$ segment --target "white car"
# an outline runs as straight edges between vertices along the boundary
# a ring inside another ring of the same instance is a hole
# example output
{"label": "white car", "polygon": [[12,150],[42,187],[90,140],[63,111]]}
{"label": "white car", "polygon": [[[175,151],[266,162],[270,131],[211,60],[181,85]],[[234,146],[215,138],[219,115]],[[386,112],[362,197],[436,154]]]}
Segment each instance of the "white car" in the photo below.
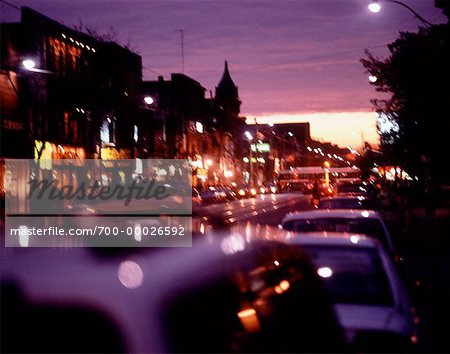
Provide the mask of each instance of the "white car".
{"label": "white car", "polygon": [[317,209],[345,209],[368,210],[375,210],[379,209],[373,199],[363,195],[359,196],[351,195],[346,196],[336,196],[321,198]]}
{"label": "white car", "polygon": [[291,244],[299,245],[309,256],[331,297],[336,313],[345,332],[350,345],[357,352],[385,352],[410,351],[417,340],[417,330],[415,324],[415,312],[403,280],[397,272],[394,262],[377,240],[362,235],[342,233],[317,232],[302,234],[292,234],[287,241]]}
{"label": "white car", "polygon": [[372,210],[327,209],[322,210],[315,210],[290,213],[283,218],[281,226],[285,230],[297,232],[314,232],[318,231],[354,233],[363,234],[378,239],[385,247],[388,252],[397,260],[398,257],[395,251],[391,236],[381,214]]}

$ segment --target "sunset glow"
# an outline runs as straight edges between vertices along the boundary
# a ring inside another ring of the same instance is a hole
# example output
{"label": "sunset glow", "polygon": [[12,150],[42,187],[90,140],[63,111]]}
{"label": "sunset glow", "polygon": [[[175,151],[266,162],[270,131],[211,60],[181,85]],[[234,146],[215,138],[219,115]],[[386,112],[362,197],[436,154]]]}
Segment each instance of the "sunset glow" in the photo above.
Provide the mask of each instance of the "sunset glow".
{"label": "sunset glow", "polygon": [[314,113],[290,113],[251,115],[247,115],[247,124],[255,124],[255,117],[258,124],[267,124],[272,123],[277,124],[303,122],[310,122],[311,131],[311,135],[313,139],[324,141],[331,141],[332,143],[344,146],[350,145],[354,148],[359,147],[366,141],[373,145],[379,144],[379,136],[376,128],[377,114],[373,112],[316,112]]}

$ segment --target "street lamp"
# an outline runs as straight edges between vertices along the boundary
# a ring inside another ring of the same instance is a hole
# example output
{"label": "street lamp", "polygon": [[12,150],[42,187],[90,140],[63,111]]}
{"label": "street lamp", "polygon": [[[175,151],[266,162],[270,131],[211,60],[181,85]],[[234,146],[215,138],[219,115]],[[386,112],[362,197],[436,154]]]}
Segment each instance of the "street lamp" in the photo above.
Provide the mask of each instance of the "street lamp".
{"label": "street lamp", "polygon": [[368,5],[369,10],[374,13],[378,13],[381,9],[380,3],[379,5],[377,2],[372,2],[372,3]]}
{"label": "street lamp", "polygon": [[329,179],[329,175],[330,169],[329,171],[330,165],[329,161],[325,161],[324,163],[325,177],[325,183],[327,187],[329,187],[330,177]]}
{"label": "street lamp", "polygon": [[148,105],[150,105],[154,103],[154,99],[150,96],[145,96],[144,98],[144,102]]}
{"label": "street lamp", "polygon": [[[406,4],[400,1],[396,0],[382,0],[383,2],[390,3],[394,3],[399,5],[405,8],[415,15],[415,17],[424,24],[424,26],[428,28],[432,26],[433,24],[428,21],[421,16],[416,11]],[[369,11],[373,12],[371,13],[376,13],[380,12],[381,8],[381,6],[378,0],[372,0],[372,2],[368,6]]]}
{"label": "street lamp", "polygon": [[249,181],[250,187],[253,187],[253,165],[252,158],[253,160],[252,146],[252,142],[253,138],[252,134],[248,131],[244,131],[246,132],[244,133],[249,142],[250,149],[249,154]]}
{"label": "street lamp", "polygon": [[22,64],[25,69],[30,71],[35,68],[36,64],[34,60],[30,59],[26,59],[22,61]]}
{"label": "street lamp", "polygon": [[368,79],[371,83],[375,83],[377,81],[377,77],[373,75],[369,75]]}
{"label": "street lamp", "polygon": [[37,67],[37,66],[39,63],[35,60],[31,58],[27,58],[23,60],[22,59],[21,65],[23,66],[19,69],[24,69],[27,71],[36,73],[41,74],[49,74],[53,75],[56,74],[55,72],[44,69]]}

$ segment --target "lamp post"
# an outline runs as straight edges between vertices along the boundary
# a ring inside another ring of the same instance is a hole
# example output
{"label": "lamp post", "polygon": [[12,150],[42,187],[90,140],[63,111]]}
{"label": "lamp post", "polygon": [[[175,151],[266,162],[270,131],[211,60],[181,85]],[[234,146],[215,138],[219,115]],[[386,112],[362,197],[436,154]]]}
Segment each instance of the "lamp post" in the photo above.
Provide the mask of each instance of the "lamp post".
{"label": "lamp post", "polygon": [[378,0],[372,0],[372,3],[368,4],[368,8],[372,13],[376,13],[380,12],[381,8],[380,2],[393,3],[397,4],[405,8],[415,15],[415,17],[424,24],[425,27],[429,28],[434,25],[434,24],[430,22],[425,19],[413,9],[411,7],[404,3],[400,1],[396,0],[383,0],[379,2]]}
{"label": "lamp post", "polygon": [[245,135],[249,142],[250,151],[249,154],[249,181],[250,187],[253,187],[253,165],[252,161],[253,157],[252,150],[252,144],[253,138],[252,134],[248,131],[247,132],[246,130]]}
{"label": "lamp post", "polygon": [[[153,92],[144,92],[144,94],[139,96],[138,101],[138,106],[142,111],[142,115],[139,120],[140,126],[138,129],[139,133],[142,137],[142,145],[144,153],[148,153],[152,156],[156,156],[157,146],[157,136],[154,121],[162,116],[162,135],[164,143],[165,141],[165,120],[164,115],[161,111],[158,96]],[[142,134],[141,130],[142,127]]]}
{"label": "lamp post", "polygon": [[[56,73],[38,67],[39,62],[33,58],[28,57],[21,61],[17,71],[22,72],[27,82],[28,88],[31,92],[31,86],[34,85],[34,91],[29,98],[31,103],[31,122],[28,123],[28,129],[34,141],[33,145],[34,147],[32,154],[36,156],[39,161],[46,145],[47,133],[41,120],[42,108],[42,104],[46,105],[47,90],[46,85],[46,81],[49,76],[47,75],[53,75]],[[36,137],[38,137],[42,140],[42,144],[40,148],[37,148],[36,143]]]}

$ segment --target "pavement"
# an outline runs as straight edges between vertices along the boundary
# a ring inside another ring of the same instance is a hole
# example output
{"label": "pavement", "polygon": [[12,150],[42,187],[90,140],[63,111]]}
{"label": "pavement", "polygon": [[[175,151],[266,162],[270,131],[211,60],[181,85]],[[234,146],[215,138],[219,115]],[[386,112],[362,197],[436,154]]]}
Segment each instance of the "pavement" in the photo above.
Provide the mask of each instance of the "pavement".
{"label": "pavement", "polygon": [[428,216],[424,208],[413,207],[405,224],[396,226],[403,226],[403,232],[398,234],[408,273],[418,282],[417,293],[417,305],[423,315],[422,332],[422,342],[419,342],[419,353],[450,353],[450,229],[450,207],[437,208],[433,216]]}

